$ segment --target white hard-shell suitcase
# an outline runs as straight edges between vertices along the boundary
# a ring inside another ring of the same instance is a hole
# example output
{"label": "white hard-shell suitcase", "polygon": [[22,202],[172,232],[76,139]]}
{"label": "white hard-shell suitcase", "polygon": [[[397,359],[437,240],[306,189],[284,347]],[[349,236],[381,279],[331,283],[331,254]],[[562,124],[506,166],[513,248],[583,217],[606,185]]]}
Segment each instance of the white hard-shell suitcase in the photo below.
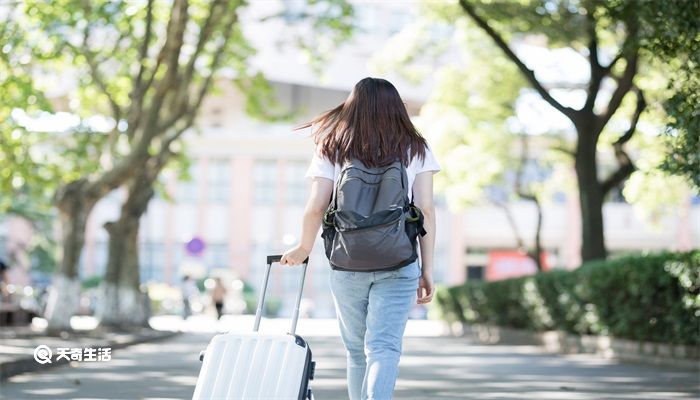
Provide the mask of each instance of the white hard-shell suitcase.
{"label": "white hard-shell suitcase", "polygon": [[200,355],[203,362],[193,396],[195,400],[214,399],[298,400],[313,399],[308,380],[313,379],[315,366],[309,346],[304,339],[295,334],[308,259],[302,265],[303,269],[293,314],[291,331],[287,334],[265,334],[258,332],[272,263],[280,261],[281,256],[267,256],[267,266],[260,293],[253,332],[247,333],[228,333],[216,335]]}

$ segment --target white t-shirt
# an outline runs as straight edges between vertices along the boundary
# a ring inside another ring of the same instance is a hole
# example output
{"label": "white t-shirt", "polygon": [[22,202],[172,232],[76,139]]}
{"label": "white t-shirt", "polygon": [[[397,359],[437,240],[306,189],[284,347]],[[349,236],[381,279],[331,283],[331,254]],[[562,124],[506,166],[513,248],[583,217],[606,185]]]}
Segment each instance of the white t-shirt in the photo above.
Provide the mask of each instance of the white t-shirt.
{"label": "white t-shirt", "polygon": [[[341,167],[338,163],[334,164],[325,157],[320,154],[317,147],[305,176],[308,178],[321,177],[334,180],[334,188],[340,173]],[[438,162],[428,146],[426,148],[424,160],[420,161],[419,157],[414,157],[409,164],[406,169],[408,181],[409,193],[409,197],[412,190],[414,181],[417,174],[428,171],[435,173],[439,172],[441,168]]]}

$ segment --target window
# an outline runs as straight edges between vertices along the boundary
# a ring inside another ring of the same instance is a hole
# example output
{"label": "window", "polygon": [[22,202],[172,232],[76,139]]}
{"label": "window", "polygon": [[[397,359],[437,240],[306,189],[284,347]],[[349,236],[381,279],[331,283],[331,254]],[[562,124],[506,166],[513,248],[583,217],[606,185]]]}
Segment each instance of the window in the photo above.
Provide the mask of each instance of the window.
{"label": "window", "polygon": [[219,244],[209,244],[205,250],[205,264],[208,271],[215,269],[227,268],[229,264],[228,244],[217,243]]}
{"label": "window", "polygon": [[471,266],[467,266],[467,279],[468,281],[475,280],[483,280],[484,278],[484,267],[482,266],[470,265]]}
{"label": "window", "polygon": [[207,169],[207,184],[208,200],[211,202],[216,202],[220,203],[228,201],[230,188],[230,163],[228,159],[215,159],[210,162]]}
{"label": "window", "polygon": [[141,244],[139,253],[140,263],[140,273],[142,282],[154,281],[157,282],[162,282],[164,278],[164,245],[161,243],[146,242]]}
{"label": "window", "polygon": [[215,129],[220,128],[223,126],[222,117],[222,109],[217,107],[218,108],[215,108],[211,109],[210,118],[211,118],[210,127]]}
{"label": "window", "polygon": [[486,255],[489,253],[490,249],[485,248],[481,247],[469,247],[467,250],[467,254],[472,255]]}
{"label": "window", "polygon": [[308,166],[306,161],[290,161],[285,169],[286,197],[285,199],[288,204],[303,204],[306,198],[306,188],[305,173]]}
{"label": "window", "polygon": [[190,166],[188,171],[189,175],[189,179],[184,178],[180,178],[178,182],[177,198],[176,200],[180,202],[190,203],[196,201],[198,196],[197,184],[199,172],[199,168],[198,163],[193,161]]}
{"label": "window", "polygon": [[274,160],[261,160],[256,162],[254,168],[254,199],[256,204],[268,205],[272,203],[275,196],[277,177],[277,162]]}

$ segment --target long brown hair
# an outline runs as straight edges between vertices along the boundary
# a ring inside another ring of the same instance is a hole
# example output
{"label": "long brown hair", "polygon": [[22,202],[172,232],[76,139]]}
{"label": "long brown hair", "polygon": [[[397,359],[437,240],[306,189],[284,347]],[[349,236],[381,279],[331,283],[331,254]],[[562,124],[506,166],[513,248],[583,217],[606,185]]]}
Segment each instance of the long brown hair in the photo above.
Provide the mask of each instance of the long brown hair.
{"label": "long brown hair", "polygon": [[343,103],[295,129],[303,129],[318,123],[318,127],[313,136],[314,141],[320,149],[321,154],[334,163],[340,163],[351,158],[359,159],[369,167],[380,167],[390,164],[398,159],[407,166],[414,157],[418,156],[420,160],[424,160],[427,143],[411,122],[404,104],[396,88],[388,81],[384,79],[367,77],[358,82],[348,97]]}

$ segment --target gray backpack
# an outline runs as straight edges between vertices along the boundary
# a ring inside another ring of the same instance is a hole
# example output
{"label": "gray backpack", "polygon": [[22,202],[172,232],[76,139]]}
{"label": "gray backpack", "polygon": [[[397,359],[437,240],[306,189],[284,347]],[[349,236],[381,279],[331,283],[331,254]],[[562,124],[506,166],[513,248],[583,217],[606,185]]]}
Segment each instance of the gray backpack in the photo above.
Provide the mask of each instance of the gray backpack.
{"label": "gray backpack", "polygon": [[396,269],[409,264],[417,259],[417,234],[425,235],[422,212],[408,199],[408,181],[405,167],[399,160],[387,166],[371,168],[358,159],[352,159],[345,162],[341,169],[331,203],[324,216],[322,237],[324,241],[325,251],[332,268],[336,270],[370,272]]}

